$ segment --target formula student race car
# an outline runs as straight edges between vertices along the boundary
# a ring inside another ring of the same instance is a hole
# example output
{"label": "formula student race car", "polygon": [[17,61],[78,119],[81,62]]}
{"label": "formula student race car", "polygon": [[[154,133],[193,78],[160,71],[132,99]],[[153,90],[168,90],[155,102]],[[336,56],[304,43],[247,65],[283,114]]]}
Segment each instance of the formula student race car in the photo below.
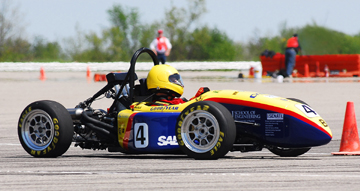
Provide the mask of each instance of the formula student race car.
{"label": "formula student race car", "polygon": [[[74,108],[66,108],[58,102],[46,100],[33,102],[24,109],[20,116],[18,124],[18,134],[22,147],[31,155],[35,157],[58,157],[65,153],[73,142],[79,147],[86,149],[106,149],[110,152],[121,152],[127,154],[184,154],[195,159],[217,159],[224,156],[230,151],[259,151],[266,148],[275,154],[284,157],[294,157],[304,154],[312,147],[326,144],[331,141],[332,133],[325,121],[315,110],[301,100],[281,97],[253,92],[233,90],[217,90],[199,91],[197,96],[185,103],[173,105],[153,105],[149,104],[154,93],[147,88],[145,79],[138,80],[135,71],[136,59],[143,53],[149,53],[154,63],[154,67],[159,64],[155,54],[149,49],[141,48],[132,56],[128,73],[110,73],[106,75],[107,83],[103,88],[88,99],[82,102]],[[92,102],[102,95],[114,100],[112,105],[107,110],[91,108]]]}

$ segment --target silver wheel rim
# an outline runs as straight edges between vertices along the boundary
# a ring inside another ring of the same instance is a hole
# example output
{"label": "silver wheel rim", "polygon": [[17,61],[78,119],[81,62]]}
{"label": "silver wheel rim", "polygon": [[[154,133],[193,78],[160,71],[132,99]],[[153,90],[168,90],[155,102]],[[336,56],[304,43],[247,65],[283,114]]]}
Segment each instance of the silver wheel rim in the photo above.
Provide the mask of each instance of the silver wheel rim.
{"label": "silver wheel rim", "polygon": [[54,126],[51,118],[49,114],[42,110],[33,110],[28,113],[24,119],[22,123],[21,132],[22,137],[26,145],[31,149],[37,151],[42,150],[48,147],[50,144],[54,136]]}
{"label": "silver wheel rim", "polygon": [[185,145],[188,148],[194,152],[199,153],[204,153],[210,151],[216,144],[219,138],[220,131],[219,125],[215,117],[211,113],[204,111],[194,111],[187,115],[184,120],[181,129],[181,135]]}

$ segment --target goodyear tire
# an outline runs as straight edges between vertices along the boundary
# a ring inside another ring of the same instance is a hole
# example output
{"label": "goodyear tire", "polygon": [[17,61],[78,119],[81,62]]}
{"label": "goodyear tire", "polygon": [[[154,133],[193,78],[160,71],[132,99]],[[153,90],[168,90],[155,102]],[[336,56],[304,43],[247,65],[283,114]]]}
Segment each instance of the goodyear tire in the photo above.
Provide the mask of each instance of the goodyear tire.
{"label": "goodyear tire", "polygon": [[73,133],[73,126],[71,117],[66,108],[57,102],[44,100],[31,103],[25,108],[20,116],[18,124],[18,136],[22,146],[29,154],[35,157],[56,157],[60,156],[67,151],[71,144]]}
{"label": "goodyear tire", "polygon": [[290,148],[274,147],[269,147],[268,150],[272,152],[272,153],[282,157],[296,157],[303,154],[307,152],[312,148]]}
{"label": "goodyear tire", "polygon": [[229,111],[222,105],[218,103],[209,101],[202,101],[191,104],[182,111],[177,120],[176,131],[176,135],[179,146],[182,151],[190,157],[197,159],[217,159],[226,155],[233,145],[236,135],[236,130],[234,121]]}

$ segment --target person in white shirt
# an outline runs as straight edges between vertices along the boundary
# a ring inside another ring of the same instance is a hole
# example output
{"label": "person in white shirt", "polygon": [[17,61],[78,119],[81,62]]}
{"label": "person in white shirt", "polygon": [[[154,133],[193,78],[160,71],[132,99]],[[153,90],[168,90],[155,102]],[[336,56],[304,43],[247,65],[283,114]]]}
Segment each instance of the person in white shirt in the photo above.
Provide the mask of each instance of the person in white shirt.
{"label": "person in white shirt", "polygon": [[166,57],[170,55],[170,53],[172,46],[168,38],[164,37],[163,34],[163,30],[158,30],[158,37],[153,40],[150,45],[150,49],[157,55],[157,57],[162,64],[164,64],[166,61]]}

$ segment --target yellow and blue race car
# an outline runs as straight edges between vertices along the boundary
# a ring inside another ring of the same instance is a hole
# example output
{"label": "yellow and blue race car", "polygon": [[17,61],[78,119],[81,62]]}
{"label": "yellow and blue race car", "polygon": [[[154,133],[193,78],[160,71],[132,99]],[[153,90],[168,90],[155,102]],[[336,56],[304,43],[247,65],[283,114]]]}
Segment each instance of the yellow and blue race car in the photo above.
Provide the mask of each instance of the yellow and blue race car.
{"label": "yellow and blue race car", "polygon": [[[301,100],[290,98],[285,98],[254,92],[234,90],[210,90],[206,88],[201,88],[197,95],[188,101],[177,104],[166,103],[156,104],[153,99],[159,87],[151,89],[145,79],[138,80],[135,71],[136,59],[143,53],[149,53],[154,63],[154,67],[160,64],[155,55],[150,49],[140,48],[131,59],[129,71],[125,73],[110,73],[106,75],[107,84],[90,98],[82,102],[74,108],[66,108],[58,102],[46,100],[33,102],[24,109],[20,116],[18,124],[18,136],[24,150],[34,157],[58,157],[65,153],[73,142],[78,146],[84,149],[106,149],[110,152],[121,152],[127,154],[159,154],[182,153],[194,159],[217,159],[223,157],[230,151],[259,151],[266,148],[275,154],[284,157],[294,157],[306,153],[311,147],[325,145],[331,141],[332,135],[330,128],[315,110]],[[114,99],[113,103],[107,111],[100,109],[93,109],[90,104],[103,94],[109,98]],[[179,79],[179,75],[175,74]]]}

